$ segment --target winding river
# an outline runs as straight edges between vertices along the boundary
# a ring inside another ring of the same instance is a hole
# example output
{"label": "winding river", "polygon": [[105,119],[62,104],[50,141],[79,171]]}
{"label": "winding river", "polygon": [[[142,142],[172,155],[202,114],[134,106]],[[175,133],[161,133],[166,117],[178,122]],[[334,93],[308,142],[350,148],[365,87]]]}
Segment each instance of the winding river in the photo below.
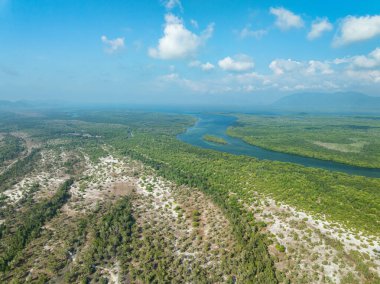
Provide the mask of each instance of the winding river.
{"label": "winding river", "polygon": [[[237,155],[245,155],[254,157],[258,159],[293,163],[309,167],[319,168],[334,171],[343,172],[348,174],[380,178],[380,169],[374,169],[351,166],[340,163],[295,155],[268,150],[246,143],[240,139],[231,137],[226,134],[226,129],[237,121],[237,117],[209,114],[195,115],[198,120],[195,125],[187,129],[187,131],[177,136],[177,138],[182,141],[203,148],[215,150]],[[215,135],[224,139],[229,143],[225,145],[204,141],[202,137],[206,134]]]}

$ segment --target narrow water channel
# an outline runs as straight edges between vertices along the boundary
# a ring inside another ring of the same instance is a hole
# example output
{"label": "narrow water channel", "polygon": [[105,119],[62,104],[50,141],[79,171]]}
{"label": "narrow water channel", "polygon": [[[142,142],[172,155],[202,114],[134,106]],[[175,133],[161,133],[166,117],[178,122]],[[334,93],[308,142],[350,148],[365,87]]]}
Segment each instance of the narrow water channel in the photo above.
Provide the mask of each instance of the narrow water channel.
{"label": "narrow water channel", "polygon": [[[226,134],[227,128],[236,122],[236,118],[231,116],[218,115],[214,114],[201,114],[195,116],[198,120],[195,125],[187,129],[187,131],[177,136],[177,138],[182,141],[203,148],[216,150],[237,155],[245,155],[254,157],[263,160],[287,162],[298,164],[308,167],[318,168],[347,173],[348,174],[380,178],[380,169],[374,169],[351,166],[340,163],[295,155],[268,150],[246,143],[240,139],[231,137]],[[225,145],[204,141],[202,137],[206,134],[215,135],[224,139],[229,143]]]}

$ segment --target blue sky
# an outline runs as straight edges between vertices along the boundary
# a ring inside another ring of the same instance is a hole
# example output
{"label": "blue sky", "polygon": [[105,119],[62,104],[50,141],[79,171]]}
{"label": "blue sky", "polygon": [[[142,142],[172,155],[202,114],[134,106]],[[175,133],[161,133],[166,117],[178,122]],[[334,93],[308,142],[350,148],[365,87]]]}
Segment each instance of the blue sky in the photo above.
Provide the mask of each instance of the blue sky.
{"label": "blue sky", "polygon": [[342,91],[357,91],[380,96],[380,5],[380,1],[328,1],[322,0],[254,1],[214,0],[207,1],[177,0],[102,1],[98,0],[0,0],[0,99],[55,100],[105,102],[212,104],[216,103],[237,104],[269,102],[283,95],[307,91],[329,92]]}

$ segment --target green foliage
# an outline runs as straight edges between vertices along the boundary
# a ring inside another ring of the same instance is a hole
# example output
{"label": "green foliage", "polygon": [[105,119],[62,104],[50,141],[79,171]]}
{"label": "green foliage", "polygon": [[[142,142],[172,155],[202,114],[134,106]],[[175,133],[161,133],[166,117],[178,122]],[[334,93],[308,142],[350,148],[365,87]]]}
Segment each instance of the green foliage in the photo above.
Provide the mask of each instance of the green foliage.
{"label": "green foliage", "polygon": [[17,158],[21,152],[25,150],[22,139],[14,136],[12,135],[7,134],[1,141],[0,139],[0,165],[5,161],[12,159]]}
{"label": "green foliage", "polygon": [[194,210],[192,213],[193,226],[195,227],[199,227],[200,223],[200,218],[201,214],[198,210]]}
{"label": "green foliage", "polygon": [[38,236],[41,229],[45,222],[49,220],[56,215],[58,210],[66,201],[69,197],[69,189],[74,181],[70,179],[64,182],[64,183],[50,199],[37,204],[33,205],[24,212],[17,216],[16,220],[13,220],[13,224],[5,223],[1,231],[0,260],[0,271],[4,272],[8,269],[12,261],[22,250],[29,242]]}
{"label": "green foliage", "polygon": [[246,115],[238,115],[239,119],[236,126],[228,128],[227,133],[234,137],[240,138],[249,143],[266,149],[294,154],[321,159],[335,161],[357,166],[376,168],[380,168],[380,120],[376,117],[328,116],[268,116]]}
{"label": "green foliage", "polygon": [[285,250],[285,246],[279,244],[275,244],[277,245],[275,246],[278,251],[281,252],[285,252],[286,248]]}
{"label": "green foliage", "polygon": [[[158,174],[178,184],[185,184],[203,191],[225,213],[233,229],[237,243],[228,258],[222,260],[222,269],[229,269],[230,283],[268,283],[287,282],[283,275],[275,269],[268,251],[269,240],[265,236],[265,223],[256,221],[252,212],[248,212],[246,205],[253,201],[254,192],[263,193],[309,213],[324,215],[330,220],[376,235],[380,234],[377,220],[380,213],[380,180],[337,173],[278,162],[261,161],[248,157],[231,155],[197,148],[178,141],[174,136],[183,130],[194,120],[187,116],[158,114],[115,112],[95,112],[84,111],[79,114],[67,113],[55,113],[44,118],[22,119],[13,117],[10,124],[0,120],[0,128],[9,130],[24,129],[42,141],[52,141],[67,149],[80,149],[94,161],[105,155],[104,144],[117,150],[120,155],[128,155],[154,168]],[[79,260],[66,271],[65,281],[71,283],[105,282],[100,267],[108,267],[118,261],[123,272],[131,281],[147,283],[167,283],[176,281],[178,275],[185,275],[195,283],[221,282],[216,275],[209,276],[206,269],[199,267],[178,271],[185,266],[181,263],[173,263],[170,253],[159,238],[149,234],[140,239],[141,233],[136,229],[130,198],[122,198],[107,211],[99,205],[94,213],[97,217],[89,221],[93,229],[85,237],[81,233],[79,243],[86,242]],[[27,244],[38,236],[44,223],[54,216],[65,201],[57,192],[53,199],[36,204],[27,203],[26,210],[18,212],[14,218],[15,224],[4,223],[0,228],[0,246],[1,266],[5,271],[13,265]],[[360,139],[367,139],[363,126],[356,122],[343,121],[330,126],[329,136],[316,127],[308,125],[308,121],[295,132],[283,130],[280,124],[274,124],[281,135],[288,136],[288,145],[293,144],[302,149],[307,149],[301,143],[290,139],[304,130],[314,133],[307,139],[318,137],[331,137],[328,143],[348,143],[352,140],[338,140],[352,133],[353,125],[360,130]],[[39,157],[38,150],[0,176],[0,192],[6,189],[33,168]],[[259,131],[266,140],[276,141],[274,126],[266,131],[264,126],[258,124]],[[190,213],[190,222],[201,227],[202,212],[194,211]],[[376,279],[365,264],[357,262],[362,273],[368,279]],[[83,157],[69,161],[66,165],[74,174]],[[138,268],[133,267],[133,258],[136,253],[146,256]],[[363,154],[370,145],[376,145],[368,153],[377,149],[376,143],[363,145],[361,156],[356,156],[356,161],[367,158]],[[49,265],[50,271],[58,271],[64,268],[57,262]],[[368,135],[375,135],[375,122],[366,130]],[[178,217],[189,213],[177,206]],[[344,125],[351,125],[347,131],[338,130],[333,138],[335,129],[345,129]],[[279,251],[286,250],[282,245],[276,245]],[[335,154],[328,159],[338,159]],[[154,189],[148,183],[147,190]],[[321,119],[318,123],[327,123]]]}
{"label": "green foliage", "polygon": [[125,150],[124,152],[151,165],[166,177],[179,183],[185,183],[191,186],[201,188],[223,200],[220,207],[227,207],[223,203],[238,203],[238,199],[252,199],[252,192],[260,192],[274,196],[276,200],[282,201],[299,209],[315,214],[321,214],[333,221],[377,235],[380,233],[376,217],[380,215],[380,179],[357,176],[317,169],[304,167],[287,163],[264,161],[259,161],[253,158],[242,156],[238,156],[202,149],[182,143],[169,136],[139,134],[132,139],[114,142],[115,148]]}
{"label": "green foliage", "polygon": [[228,144],[228,142],[224,139],[223,138],[211,135],[204,135],[203,138],[203,140],[210,142],[224,145]]}
{"label": "green foliage", "polygon": [[0,192],[4,191],[5,190],[14,184],[27,173],[31,171],[34,167],[34,163],[36,163],[40,157],[40,155],[39,150],[34,149],[30,154],[23,159],[19,160],[10,167],[4,172],[0,175]]}
{"label": "green foliage", "polygon": [[[240,192],[233,180],[229,180],[230,176],[226,173],[227,169],[220,168],[223,164],[216,159],[216,155],[221,155],[223,161],[227,156],[221,153],[215,153],[211,151],[205,151],[186,145],[166,136],[150,136],[140,135],[127,141],[129,142],[121,141],[114,146],[119,149],[125,149],[125,153],[135,158],[139,159],[155,168],[161,175],[178,183],[200,188],[211,197],[214,202],[223,210],[234,228],[235,235],[239,245],[236,252],[236,260],[239,264],[238,281],[245,283],[253,282],[258,283],[277,283],[274,266],[271,258],[267,250],[267,240],[265,236],[259,232],[252,214],[247,214],[238,200],[238,197],[230,195],[229,189],[235,189]],[[193,225],[198,227],[200,212],[193,212]],[[234,162],[234,166],[238,165]],[[239,170],[240,167],[233,172]]]}
{"label": "green foliage", "polygon": [[7,201],[7,196],[3,194],[0,194],[0,207],[3,207],[5,204],[6,199]]}
{"label": "green foliage", "polygon": [[132,215],[131,202],[129,197],[125,197],[117,201],[105,215],[94,225],[92,233],[94,235],[88,249],[85,253],[82,263],[79,267],[76,267],[65,276],[68,282],[80,282],[80,279],[86,279],[86,283],[98,277],[97,271],[97,267],[101,265],[107,265],[108,260],[115,262],[117,258],[121,263],[121,267],[128,272],[128,267],[130,263],[131,244],[132,228],[135,222],[135,221]]}

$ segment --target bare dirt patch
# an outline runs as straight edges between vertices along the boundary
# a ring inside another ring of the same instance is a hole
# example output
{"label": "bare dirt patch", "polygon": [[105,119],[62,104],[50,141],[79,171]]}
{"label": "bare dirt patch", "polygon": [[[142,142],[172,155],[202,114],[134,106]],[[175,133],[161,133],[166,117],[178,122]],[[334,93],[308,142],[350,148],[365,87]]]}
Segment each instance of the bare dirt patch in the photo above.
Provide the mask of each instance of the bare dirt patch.
{"label": "bare dirt patch", "polygon": [[364,146],[368,144],[367,142],[363,141],[357,141],[349,144],[331,143],[324,142],[318,141],[313,141],[313,144],[327,149],[344,153],[360,153]]}

